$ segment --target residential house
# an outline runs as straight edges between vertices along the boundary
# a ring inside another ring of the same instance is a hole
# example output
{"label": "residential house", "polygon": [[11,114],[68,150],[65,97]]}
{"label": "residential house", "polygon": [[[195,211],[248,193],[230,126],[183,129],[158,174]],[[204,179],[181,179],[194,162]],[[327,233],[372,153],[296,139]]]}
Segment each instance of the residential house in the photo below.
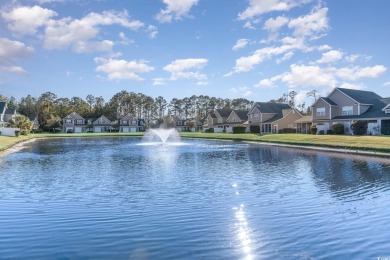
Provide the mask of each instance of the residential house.
{"label": "residential house", "polygon": [[102,116],[92,121],[93,131],[94,132],[98,133],[102,132],[106,132],[111,131],[113,127],[112,125],[112,121],[108,119],[108,118],[103,115]]}
{"label": "residential house", "polygon": [[0,102],[0,127],[4,127],[7,123],[5,120],[5,113],[7,109],[7,105],[6,102]]}
{"label": "residential house", "polygon": [[297,109],[293,108],[287,104],[281,103],[256,102],[251,109],[248,114],[248,126],[256,125],[260,126],[261,133],[278,133],[278,131],[287,128],[296,128],[296,124],[295,121],[303,117]]}
{"label": "residential house", "polygon": [[322,130],[326,131],[332,129],[332,125],[339,123],[344,125],[344,132],[347,134],[353,134],[351,128],[351,124],[356,121],[361,120],[368,121],[368,127],[367,134],[377,135],[378,134],[390,134],[390,98],[383,98],[374,92],[341,88],[335,88],[328,96],[319,98],[312,106],[313,116],[313,123],[317,125],[318,131]]}
{"label": "residential house", "polygon": [[301,118],[295,121],[295,122],[297,126],[297,133],[307,134],[311,134],[310,129],[312,125],[313,117],[311,116],[305,116]]}
{"label": "residential house", "polygon": [[36,130],[39,129],[40,123],[39,125],[38,118],[37,116],[31,116],[29,117],[28,117],[31,122],[33,122],[33,125],[32,130]]}
{"label": "residential house", "polygon": [[204,127],[207,128],[214,128],[214,132],[221,132],[224,130],[226,130],[226,122],[228,118],[233,110],[231,109],[215,109],[214,112],[208,114],[207,118],[206,119],[206,123]]}
{"label": "residential house", "polygon": [[[244,125],[244,123],[248,121],[248,115],[249,111],[243,110],[232,110],[232,111],[226,121],[225,126],[226,129],[228,133],[232,133],[234,131],[232,130],[234,126],[240,126]],[[249,132],[249,128],[247,125],[247,130],[245,131]]]}
{"label": "residential house", "polygon": [[72,113],[63,118],[63,131],[67,133],[71,133],[73,132],[78,133],[85,132],[87,127],[86,120],[75,112],[72,112]]}
{"label": "residential house", "polygon": [[145,121],[142,119],[138,119],[129,113],[119,119],[119,131],[122,132],[138,132],[143,131],[145,126]]}

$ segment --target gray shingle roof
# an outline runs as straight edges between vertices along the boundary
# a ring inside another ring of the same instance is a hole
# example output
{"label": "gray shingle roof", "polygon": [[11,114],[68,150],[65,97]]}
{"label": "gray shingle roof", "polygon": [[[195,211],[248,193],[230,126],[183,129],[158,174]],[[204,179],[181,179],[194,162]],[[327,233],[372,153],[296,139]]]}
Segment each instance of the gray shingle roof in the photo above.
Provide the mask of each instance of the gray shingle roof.
{"label": "gray shingle roof", "polygon": [[263,122],[264,123],[268,123],[273,122],[282,118],[283,118],[283,110],[288,109],[293,109],[287,104],[282,103],[256,102],[255,105],[260,112],[262,113],[266,113],[275,114],[275,116],[268,120]]}
{"label": "gray shingle roof", "polygon": [[379,118],[390,118],[390,114],[388,113],[386,114],[383,110],[383,108],[388,104],[382,101],[386,101],[386,99],[372,99],[370,100],[366,100],[370,102],[367,103],[373,105],[364,113],[360,115],[356,115],[340,116],[334,118],[337,119],[367,119],[374,118],[372,119]]}
{"label": "gray shingle roof", "polygon": [[0,102],[0,114],[3,114],[5,111],[6,106],[6,102]]}
{"label": "gray shingle roof", "polygon": [[234,111],[239,118],[239,119],[243,121],[247,121],[248,119],[248,115],[249,111],[241,110],[234,110]]}
{"label": "gray shingle roof", "polygon": [[320,99],[324,100],[324,101],[330,105],[335,106],[337,106],[337,104],[333,102],[333,101],[326,97],[321,97]]}
{"label": "gray shingle roof", "polygon": [[373,100],[382,99],[382,97],[375,93],[371,91],[356,90],[352,89],[337,88],[337,89],[350,97],[360,103],[365,104],[371,104],[370,102]]}
{"label": "gray shingle roof", "polygon": [[14,109],[10,109],[12,108],[8,109],[5,111],[5,114],[12,115],[16,113],[16,110]]}
{"label": "gray shingle roof", "polygon": [[219,114],[221,117],[227,117],[225,118],[229,117],[230,113],[234,110],[228,109],[216,109],[216,110]]}

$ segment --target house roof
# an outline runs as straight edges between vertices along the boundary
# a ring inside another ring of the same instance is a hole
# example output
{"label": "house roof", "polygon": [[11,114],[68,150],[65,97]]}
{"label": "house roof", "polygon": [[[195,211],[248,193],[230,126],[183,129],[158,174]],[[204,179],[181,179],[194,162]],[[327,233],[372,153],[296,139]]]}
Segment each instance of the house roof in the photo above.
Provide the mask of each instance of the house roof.
{"label": "house roof", "polygon": [[217,118],[215,114],[216,113],[210,112],[209,115],[213,118]]}
{"label": "house roof", "polygon": [[0,102],[0,114],[3,114],[5,112],[6,106],[6,102]]}
{"label": "house roof", "polygon": [[371,105],[368,110],[360,115],[356,115],[338,116],[333,119],[361,119],[380,118],[390,118],[390,114],[388,113],[386,114],[383,110],[383,109],[387,104],[383,102],[383,99],[370,99],[372,100],[368,100]]}
{"label": "house roof", "polygon": [[371,91],[367,91],[350,89],[340,88],[335,88],[350,97],[356,101],[362,104],[371,104],[372,100],[381,99],[382,99],[382,97],[375,93]]}
{"label": "house roof", "polygon": [[77,120],[83,120],[84,118],[79,115],[75,112],[72,112],[72,113],[65,117],[65,118],[69,118],[70,117]]}
{"label": "house roof", "polygon": [[337,106],[337,104],[332,101],[332,100],[327,97],[322,97],[319,99],[321,99],[330,105],[335,106]]}
{"label": "house roof", "polygon": [[239,118],[239,119],[243,121],[247,121],[248,119],[248,115],[249,111],[243,110],[234,110],[234,111]]}
{"label": "house roof", "polygon": [[282,114],[282,110],[287,109],[292,109],[290,108],[292,107],[287,104],[283,103],[279,103],[261,102],[256,102],[255,105],[256,107],[261,113]]}
{"label": "house roof", "polygon": [[225,118],[229,117],[230,113],[234,110],[230,109],[216,109],[216,113],[217,111],[218,113],[221,117],[227,117]]}
{"label": "house roof", "polygon": [[8,110],[7,108],[4,114],[6,114],[11,115],[16,114],[16,110],[14,109],[9,108]]}

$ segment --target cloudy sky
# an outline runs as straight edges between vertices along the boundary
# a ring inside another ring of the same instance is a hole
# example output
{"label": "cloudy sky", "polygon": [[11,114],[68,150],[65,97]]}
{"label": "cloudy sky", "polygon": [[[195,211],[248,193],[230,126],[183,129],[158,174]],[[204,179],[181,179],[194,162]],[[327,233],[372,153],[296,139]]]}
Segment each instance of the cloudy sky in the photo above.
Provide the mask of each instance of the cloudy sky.
{"label": "cloudy sky", "polygon": [[19,97],[29,94],[37,97],[48,90],[62,97],[85,97],[89,94],[107,99],[121,90],[144,93],[153,97],[164,96],[167,100],[194,95],[206,95],[227,98],[243,97],[256,101],[268,101],[292,90],[297,91],[299,100],[304,100],[306,92],[314,89],[325,95],[335,87],[340,87],[371,90],[383,96],[390,96],[390,15],[390,1],[386,0],[225,0],[129,0],[125,1],[105,0],[1,0],[0,9],[0,95]]}

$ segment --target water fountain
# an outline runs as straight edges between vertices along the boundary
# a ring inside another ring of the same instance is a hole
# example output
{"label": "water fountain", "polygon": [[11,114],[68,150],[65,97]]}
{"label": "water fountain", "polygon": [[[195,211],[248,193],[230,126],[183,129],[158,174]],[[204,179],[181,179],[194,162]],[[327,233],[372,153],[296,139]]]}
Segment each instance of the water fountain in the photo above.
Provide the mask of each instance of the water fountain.
{"label": "water fountain", "polygon": [[181,143],[181,139],[180,135],[176,129],[172,128],[161,128],[163,127],[156,129],[148,129],[145,133],[142,139],[142,143],[145,144],[176,144]]}

